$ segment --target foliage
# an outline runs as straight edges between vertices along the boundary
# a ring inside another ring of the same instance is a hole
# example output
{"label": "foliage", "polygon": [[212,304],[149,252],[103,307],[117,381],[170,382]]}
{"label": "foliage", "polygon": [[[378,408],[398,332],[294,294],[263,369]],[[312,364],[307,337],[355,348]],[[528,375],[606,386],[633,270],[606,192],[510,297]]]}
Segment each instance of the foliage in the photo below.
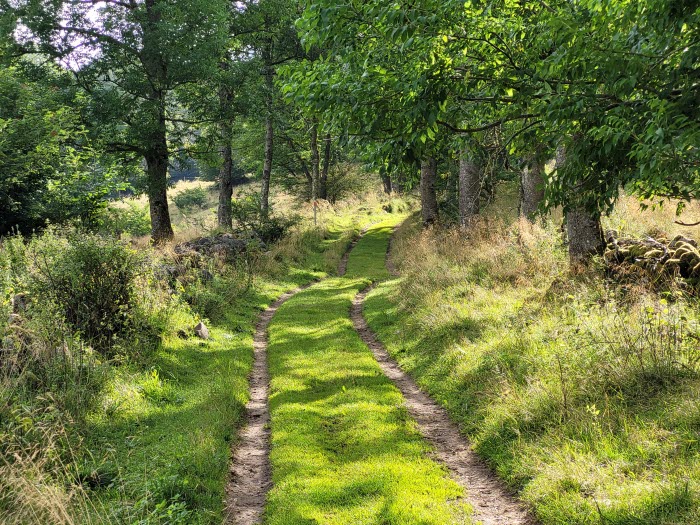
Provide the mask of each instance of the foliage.
{"label": "foliage", "polygon": [[150,219],[146,207],[142,206],[135,202],[128,202],[126,207],[109,206],[102,217],[102,221],[101,228],[110,234],[118,236],[123,233],[127,233],[133,236],[144,236],[149,234],[151,230]]}
{"label": "foliage", "polygon": [[208,193],[203,187],[195,187],[193,188],[185,189],[174,196],[173,201],[178,208],[183,211],[187,211],[196,208],[204,209],[208,202]]}
{"label": "foliage", "polygon": [[14,227],[25,233],[45,227],[47,222],[58,223],[77,217],[90,226],[95,223],[108,193],[120,187],[117,182],[121,172],[102,151],[102,146],[88,136],[88,132],[80,122],[80,114],[87,104],[84,95],[71,84],[69,75],[50,65],[39,66],[29,62],[21,62],[16,67],[0,68],[0,172],[4,173],[0,180],[0,235],[6,234]]}
{"label": "foliage", "polygon": [[96,235],[81,233],[64,238],[48,233],[30,243],[28,250],[32,268],[28,286],[33,297],[42,297],[44,301],[55,306],[63,319],[79,334],[86,343],[105,355],[112,356],[124,341],[129,345],[139,344],[134,338],[146,337],[149,330],[144,323],[137,299],[137,281],[145,276],[146,267],[143,256],[120,242]]}
{"label": "foliage", "polygon": [[547,185],[547,205],[582,206],[603,210],[611,208],[621,184],[645,198],[696,198],[698,172],[696,104],[689,102],[698,95],[694,75],[700,50],[697,37],[699,11],[693,5],[657,0],[651,3],[586,1],[582,2],[453,1],[441,2],[428,0],[408,5],[372,1],[361,4],[316,0],[304,13],[299,25],[306,46],[323,43],[331,49],[320,60],[289,70],[284,87],[290,96],[323,112],[336,126],[370,145],[370,152],[382,167],[403,160],[413,161],[433,151],[444,155],[460,147],[467,135],[478,142],[489,129],[502,134],[501,149],[521,159],[544,147],[551,156],[558,145],[567,147],[567,168],[556,171]]}

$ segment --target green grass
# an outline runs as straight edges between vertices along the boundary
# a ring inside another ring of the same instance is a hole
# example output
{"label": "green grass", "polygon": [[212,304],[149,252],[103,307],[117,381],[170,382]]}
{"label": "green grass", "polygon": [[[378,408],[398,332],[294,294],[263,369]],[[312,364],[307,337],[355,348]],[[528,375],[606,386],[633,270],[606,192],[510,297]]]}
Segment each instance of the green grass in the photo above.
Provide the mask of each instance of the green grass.
{"label": "green grass", "polygon": [[96,493],[99,507],[106,507],[102,513],[121,521],[125,514],[130,520],[151,514],[155,505],[183,503],[186,511],[180,523],[218,523],[221,519],[221,504],[230,451],[248,399],[247,377],[252,365],[252,332],[257,313],[284,291],[317,277],[319,273],[297,272],[284,281],[262,283],[252,292],[241,298],[225,314],[222,321],[210,327],[210,340],[168,338],[146,368],[131,366],[119,371],[103,403],[103,410],[89,417],[86,447],[99,455],[94,466],[115,476],[118,481],[113,488]]}
{"label": "green grass", "polygon": [[89,519],[98,522],[154,524],[219,524],[222,518],[224,490],[231,448],[236,439],[248,397],[247,377],[252,365],[252,336],[258,313],[284,292],[334,271],[347,245],[362,227],[388,217],[378,206],[368,210],[349,209],[327,221],[323,228],[301,231],[282,243],[271,272],[255,275],[253,288],[234,299],[209,323],[211,337],[207,342],[192,338],[184,340],[174,335],[178,327],[191,328],[194,319],[180,311],[171,322],[174,328],[155,354],[116,369],[97,411],[89,415],[83,433],[85,438],[80,469],[86,473],[95,470],[115,481],[110,486],[89,491],[94,516]]}
{"label": "green grass", "polygon": [[401,218],[395,217],[371,228],[351,253],[347,277],[328,279],[295,296],[280,308],[270,326],[269,360],[271,376],[271,408],[273,488],[269,494],[265,522],[271,525],[332,524],[404,524],[409,525],[467,523],[469,511],[459,486],[449,479],[444,468],[428,458],[429,450],[402,404],[402,396],[381,371],[370,351],[355,333],[348,315],[352,298],[373,279],[385,278],[384,255],[391,229]]}
{"label": "green grass", "polygon": [[[675,347],[666,339],[653,338],[687,321],[686,334],[698,333],[697,303],[670,305],[653,297],[632,304],[613,299],[597,277],[573,280],[563,271],[551,271],[559,257],[550,243],[532,247],[528,257],[519,253],[512,240],[500,245],[494,236],[459,246],[452,237],[430,241],[418,236],[416,225],[405,229],[397,240],[399,258],[409,258],[404,277],[384,282],[367,297],[364,311],[369,323],[395,359],[436,400],[444,405],[474,444],[478,453],[533,507],[544,525],[603,524],[615,525],[700,524],[700,376],[686,367],[688,356],[698,356],[691,336]],[[674,351],[669,369],[652,365],[651,351]],[[534,261],[550,269],[527,274]]]}

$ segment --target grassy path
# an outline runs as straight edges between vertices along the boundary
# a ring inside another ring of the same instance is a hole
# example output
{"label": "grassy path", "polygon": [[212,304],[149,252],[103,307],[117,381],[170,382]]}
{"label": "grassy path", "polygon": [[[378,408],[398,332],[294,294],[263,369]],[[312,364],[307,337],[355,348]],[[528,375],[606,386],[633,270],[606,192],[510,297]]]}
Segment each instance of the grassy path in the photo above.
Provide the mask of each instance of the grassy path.
{"label": "grassy path", "polygon": [[392,228],[402,217],[394,217],[371,228],[351,253],[347,276],[328,279],[296,295],[280,307],[269,327],[270,412],[271,416],[273,488],[268,495],[265,521],[271,525],[325,524],[329,525],[380,524],[432,525],[470,522],[470,508],[459,485],[450,479],[446,469],[430,458],[431,451],[422,438],[403,404],[403,397],[382,372],[371,352],[356,333],[348,316],[354,296],[371,281],[388,277],[384,256]]}

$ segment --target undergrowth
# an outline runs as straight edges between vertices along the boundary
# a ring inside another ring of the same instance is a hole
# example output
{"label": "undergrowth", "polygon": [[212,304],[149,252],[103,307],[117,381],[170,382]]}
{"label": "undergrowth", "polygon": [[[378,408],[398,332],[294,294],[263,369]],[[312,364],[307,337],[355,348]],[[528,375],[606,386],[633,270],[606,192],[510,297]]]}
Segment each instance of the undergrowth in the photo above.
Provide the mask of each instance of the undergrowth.
{"label": "undergrowth", "polygon": [[[10,524],[94,524],[121,523],[188,525],[220,523],[229,455],[248,396],[246,380],[252,364],[252,333],[257,314],[284,291],[334,271],[348,243],[361,228],[386,216],[381,198],[372,196],[323,208],[314,226],[306,209],[302,218],[279,242],[251,251],[243,262],[208,261],[203,268],[189,267],[175,280],[167,274],[175,256],[171,247],[155,249],[139,239],[122,240],[70,231],[53,231],[27,239],[7,238],[0,245],[0,480],[0,522]],[[192,328],[201,320],[209,327],[210,339],[195,338]],[[195,231],[184,231],[178,240],[194,236]]]}
{"label": "undergrowth", "polygon": [[390,352],[432,397],[445,406],[482,457],[531,505],[543,524],[694,524],[700,522],[700,363],[698,303],[674,294],[661,297],[641,288],[619,287],[596,270],[577,274],[570,273],[559,228],[553,220],[531,226],[490,210],[483,221],[466,231],[435,229],[421,232],[417,218],[404,224],[394,239],[392,257],[403,275],[378,287],[366,300],[365,315]]}

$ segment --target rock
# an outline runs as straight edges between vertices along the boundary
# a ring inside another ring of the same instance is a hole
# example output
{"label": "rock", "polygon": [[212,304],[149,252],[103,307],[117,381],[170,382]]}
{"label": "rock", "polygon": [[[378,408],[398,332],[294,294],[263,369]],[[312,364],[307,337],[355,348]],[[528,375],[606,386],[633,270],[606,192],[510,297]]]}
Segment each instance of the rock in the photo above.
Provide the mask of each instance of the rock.
{"label": "rock", "polygon": [[194,328],[194,333],[200,338],[205,340],[209,338],[209,331],[207,327],[205,326],[203,322],[199,322]]}
{"label": "rock", "polygon": [[689,244],[692,246],[697,248],[698,246],[698,242],[693,239],[688,238],[682,235],[676,235],[670,244],[670,248],[676,248],[678,244],[685,243]]}
{"label": "rock", "polygon": [[11,300],[12,310],[13,313],[18,314],[23,312],[27,309],[30,299],[28,295],[24,293],[20,293],[13,296]]}
{"label": "rock", "polygon": [[188,256],[193,254],[216,255],[229,259],[234,259],[238,256],[246,251],[251,241],[239,238],[230,233],[223,233],[210,237],[204,237],[176,245],[174,249],[176,254],[183,256]]}

